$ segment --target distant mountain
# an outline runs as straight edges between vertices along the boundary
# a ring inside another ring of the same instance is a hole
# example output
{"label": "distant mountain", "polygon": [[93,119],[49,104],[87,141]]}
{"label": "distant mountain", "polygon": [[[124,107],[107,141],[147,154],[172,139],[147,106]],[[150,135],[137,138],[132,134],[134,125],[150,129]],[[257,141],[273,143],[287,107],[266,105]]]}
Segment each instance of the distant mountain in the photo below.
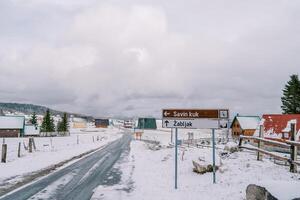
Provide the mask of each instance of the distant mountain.
{"label": "distant mountain", "polygon": [[[31,115],[34,112],[39,115],[43,115],[47,112],[46,111],[48,108],[44,106],[35,105],[31,104],[11,103],[1,103],[0,101],[0,110],[12,112],[10,113],[17,113],[15,112],[23,113],[27,115]],[[74,113],[68,113],[67,111],[67,114],[76,116],[77,117],[81,117],[89,119],[90,119],[93,117],[80,114]],[[54,115],[61,115],[65,112],[54,110],[49,108],[51,113]]]}

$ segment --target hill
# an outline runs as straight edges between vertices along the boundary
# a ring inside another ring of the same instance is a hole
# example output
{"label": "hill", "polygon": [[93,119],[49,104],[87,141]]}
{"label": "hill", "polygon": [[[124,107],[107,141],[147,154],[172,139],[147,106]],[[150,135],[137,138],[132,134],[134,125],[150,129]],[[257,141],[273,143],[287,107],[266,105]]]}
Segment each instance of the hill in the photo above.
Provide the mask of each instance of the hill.
{"label": "hill", "polygon": [[[13,113],[23,113],[27,115],[30,115],[34,112],[39,115],[44,115],[47,109],[50,109],[50,112],[54,115],[61,115],[65,112],[62,111],[59,111],[43,106],[31,104],[15,103],[1,103],[0,101],[0,110],[7,111]],[[84,115],[83,114],[71,113],[67,112],[68,115],[73,115],[77,117],[83,117],[88,119],[93,117],[90,116]]]}

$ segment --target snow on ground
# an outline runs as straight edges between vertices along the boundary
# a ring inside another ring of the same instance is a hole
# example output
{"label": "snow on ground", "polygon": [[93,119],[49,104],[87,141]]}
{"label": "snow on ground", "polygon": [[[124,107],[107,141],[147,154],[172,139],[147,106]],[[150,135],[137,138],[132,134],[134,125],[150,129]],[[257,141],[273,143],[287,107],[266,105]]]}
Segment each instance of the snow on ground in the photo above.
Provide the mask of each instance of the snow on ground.
{"label": "snow on ground", "polygon": [[[212,184],[212,173],[207,173],[203,175],[195,174],[192,170],[192,160],[199,161],[199,159],[204,160],[206,164],[210,164],[212,160],[212,148],[183,147],[179,149],[178,156],[178,190],[174,190],[174,148],[165,148],[156,151],[150,150],[144,142],[140,141],[133,141],[131,144],[131,149],[127,159],[119,167],[123,174],[122,179],[119,185],[111,186],[101,186],[96,189],[92,199],[100,199],[107,200],[111,199],[150,200],[164,200],[168,199],[177,200],[181,199],[190,200],[199,199],[218,200],[222,199],[227,200],[232,200],[245,199],[246,193],[246,187],[250,184],[257,184],[265,187],[276,197],[281,200],[288,200],[296,197],[300,197],[300,175],[289,173],[289,167],[275,164],[268,158],[264,157],[263,161],[256,161],[256,153],[249,151],[236,152],[223,159],[218,158],[216,163],[220,168],[216,175],[217,179],[217,184]],[[170,133],[152,131],[152,136],[158,139],[166,134],[170,137]],[[219,155],[221,150],[217,150],[216,154]],[[217,145],[223,149],[224,145]]]}
{"label": "snow on ground", "polygon": [[[50,166],[71,158],[78,155],[100,147],[116,139],[121,137],[120,131],[115,128],[109,128],[105,129],[84,129],[86,130],[75,129],[71,130],[71,135],[66,137],[38,137],[34,138],[37,150],[30,153],[24,149],[24,143],[27,147],[29,138],[5,138],[5,142],[8,146],[7,163],[0,163],[0,184],[12,178],[12,181],[15,181],[19,178],[28,173],[43,169]],[[19,142],[21,142],[21,158],[17,158],[17,151]]]}

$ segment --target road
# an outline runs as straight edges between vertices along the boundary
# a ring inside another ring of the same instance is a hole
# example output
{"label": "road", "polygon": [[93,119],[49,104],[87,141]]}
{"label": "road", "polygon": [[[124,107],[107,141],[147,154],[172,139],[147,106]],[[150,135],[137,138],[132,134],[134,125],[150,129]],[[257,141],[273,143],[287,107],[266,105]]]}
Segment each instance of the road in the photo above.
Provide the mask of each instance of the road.
{"label": "road", "polygon": [[107,145],[102,149],[64,168],[49,175],[42,179],[24,187],[4,197],[0,198],[2,200],[23,200],[27,199],[34,200],[47,199],[66,200],[89,200],[93,194],[93,190],[99,185],[105,185],[109,181],[111,185],[120,182],[120,173],[113,177],[113,166],[127,150],[129,152],[131,137],[129,134],[124,134],[121,138]]}

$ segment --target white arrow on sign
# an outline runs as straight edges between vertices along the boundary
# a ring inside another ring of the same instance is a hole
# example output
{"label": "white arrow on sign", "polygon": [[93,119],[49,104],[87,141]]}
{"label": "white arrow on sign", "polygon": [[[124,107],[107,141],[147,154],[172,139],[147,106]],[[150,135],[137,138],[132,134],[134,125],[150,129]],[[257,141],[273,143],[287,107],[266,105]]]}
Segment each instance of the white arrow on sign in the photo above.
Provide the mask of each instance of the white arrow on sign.
{"label": "white arrow on sign", "polygon": [[166,110],[164,113],[164,116],[168,116],[170,113],[169,114]]}

